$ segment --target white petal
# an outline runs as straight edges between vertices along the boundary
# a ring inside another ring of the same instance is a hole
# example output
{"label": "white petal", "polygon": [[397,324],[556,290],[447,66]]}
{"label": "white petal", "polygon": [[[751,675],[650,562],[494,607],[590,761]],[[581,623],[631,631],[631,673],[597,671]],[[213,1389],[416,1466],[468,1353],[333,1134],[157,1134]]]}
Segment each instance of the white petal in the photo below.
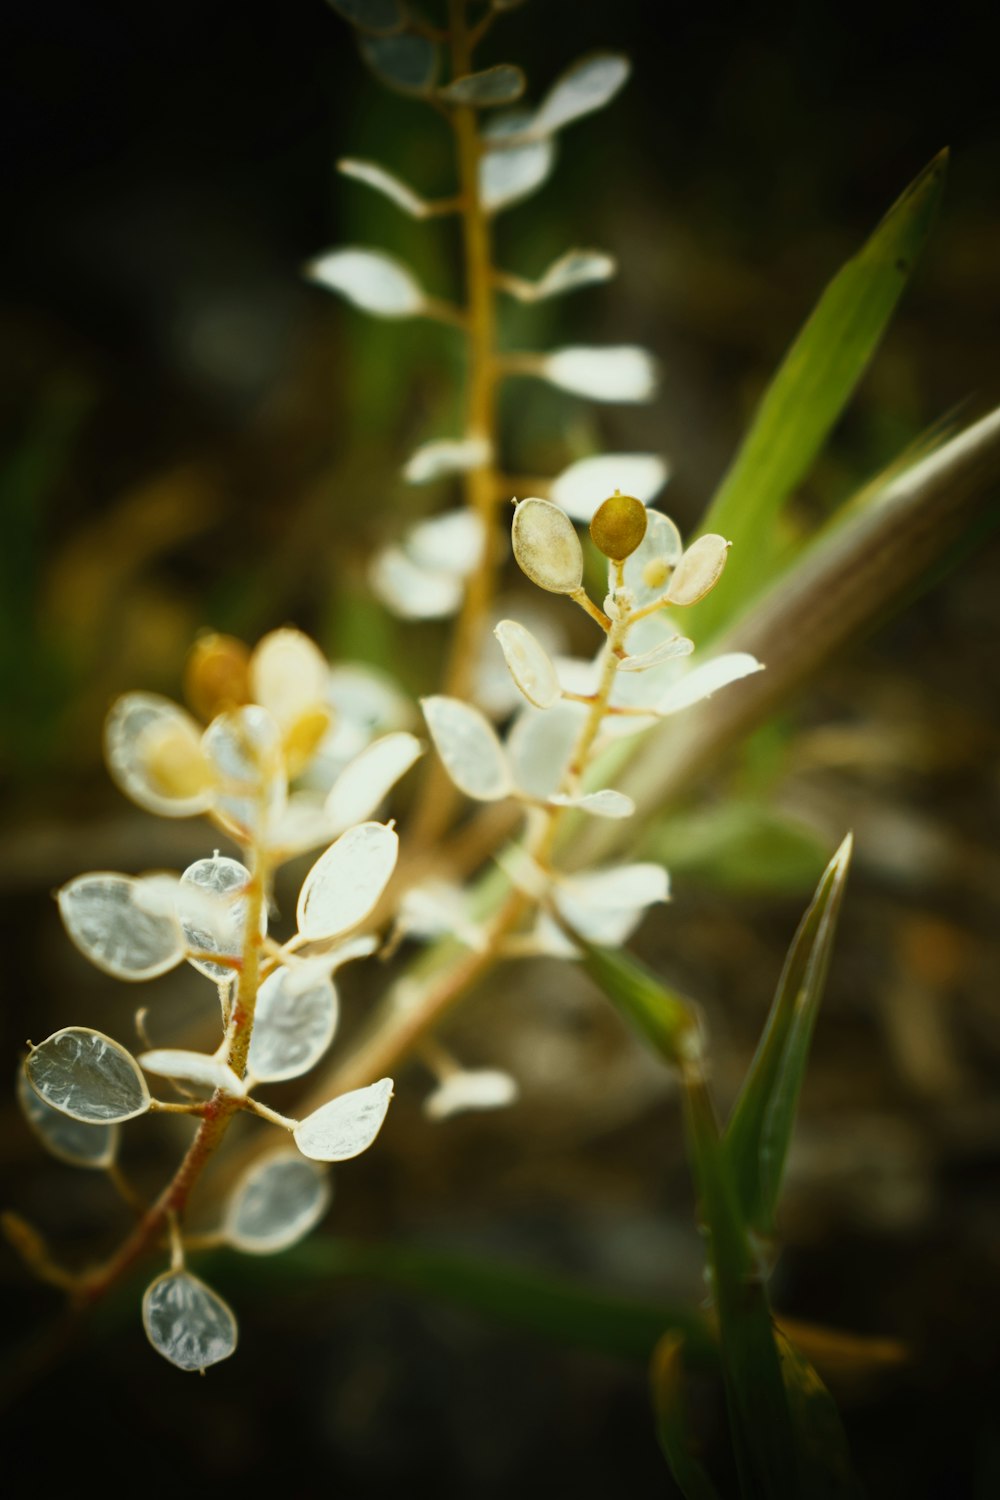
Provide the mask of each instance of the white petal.
{"label": "white petal", "polygon": [[399,840],[392,827],[376,822],[366,822],[348,830],[321,856],[306,876],[298,898],[297,915],[299,932],[310,941],[326,940],[347,932],[370,914],[381,897],[396,864]]}
{"label": "white petal", "polygon": [[567,346],[544,357],[540,372],[553,384],[567,391],[599,401],[616,402],[644,402],[653,398],[658,380],[657,363],[647,351],[637,346]]}
{"label": "white petal", "polygon": [[588,712],[582,704],[560,703],[545,711],[526,709],[517,717],[508,737],[508,751],[515,781],[518,788],[529,795],[544,798],[555,792],[561,783]]}
{"label": "white petal", "polygon": [[403,469],[403,477],[408,483],[416,485],[426,484],[446,476],[466,471],[490,463],[491,447],[485,440],[475,439],[460,440],[436,440],[424,444],[413,453]]}
{"label": "white petal", "polygon": [[564,511],[550,502],[536,498],[527,498],[516,505],[512,525],[512,545],[516,562],[529,579],[544,590],[557,593],[573,593],[582,586],[583,556],[581,544],[574,526]]}
{"label": "white petal", "polygon": [[254,701],[268,711],[282,731],[291,726],[302,716],[324,706],[329,666],[323,654],[310,638],[296,629],[284,628],[265,634],[253,651],[250,662],[250,680]]}
{"label": "white petal", "polygon": [[635,811],[635,804],[631,798],[620,792],[613,789],[602,789],[593,792],[576,796],[557,794],[549,798],[549,805],[576,809],[592,815],[610,819],[623,819],[631,816]]}
{"label": "white petal", "polygon": [[655,709],[659,715],[669,715],[686,708],[708,697],[717,690],[763,669],[763,665],[749,653],[728,653],[693,668],[669,688],[658,701]]}
{"label": "white petal", "polygon": [[648,504],[662,489],[669,475],[669,467],[663,459],[653,454],[628,453],[595,455],[572,464],[553,480],[549,492],[550,499],[561,506],[575,520],[589,524],[598,506],[617,489]]}
{"label": "white petal", "polygon": [[512,789],[510,770],[504,751],[493,728],[479,710],[455,698],[440,695],[421,699],[421,706],[436,749],[451,779],[462,792],[475,800],[494,801],[509,795]]}
{"label": "white petal", "polygon": [[104,725],[104,753],[112,779],[138,805],[161,816],[178,817],[197,815],[210,807],[214,796],[214,777],[200,744],[201,730],[193,718],[170,700],[154,694],[130,693],[116,699]]}
{"label": "white petal", "polygon": [[245,1253],[270,1254],[287,1248],[299,1241],[318,1223],[328,1208],[331,1196],[328,1174],[292,1151],[280,1151],[255,1164],[239,1180],[229,1201],[223,1231],[230,1244]]}
{"label": "white petal", "polygon": [[476,568],[480,560],[485,542],[485,531],[481,517],[467,509],[446,512],[416,524],[405,536],[404,547],[408,557],[419,566],[429,569],[436,569],[465,577]]}
{"label": "white petal", "polygon": [[547,180],[554,165],[556,153],[553,141],[547,137],[525,144],[506,146],[499,144],[507,136],[516,137],[532,119],[531,112],[514,111],[505,116],[491,118],[483,133],[487,147],[479,160],[479,195],[483,208],[488,212],[496,212],[519,201],[533,192]]}
{"label": "white petal", "polygon": [[445,618],[455,613],[460,606],[464,592],[464,581],[458,573],[436,569],[429,569],[417,564],[400,547],[392,546],[380,550],[372,560],[368,579],[376,596],[394,613],[404,619],[430,619]]}
{"label": "white petal", "polygon": [[692,605],[702,598],[715,586],[725,566],[729,545],[725,538],[716,534],[707,534],[700,537],[685,551],[670,581],[667,597],[669,603],[679,606]]}
{"label": "white petal", "polygon": [[644,607],[664,596],[673,570],[681,559],[683,548],[680,535],[674,522],[660,512],[651,510],[648,515],[646,536],[625,564],[624,579],[637,607]]}
{"label": "white petal", "polygon": [[427,38],[408,31],[397,35],[363,37],[360,48],[362,56],[382,83],[397,92],[409,95],[423,96],[431,92],[439,70],[439,56],[437,46]]}
{"label": "white petal", "polygon": [[403,181],[377,163],[359,159],[345,158],[336,163],[340,172],[369,186],[389,199],[410,216],[419,219],[427,217],[431,206]]}
{"label": "white petal", "polygon": [[430,1119],[439,1120],[470,1110],[487,1110],[505,1107],[517,1099],[519,1092],[518,1084],[512,1076],[499,1069],[460,1070],[446,1077],[424,1102],[423,1111]]}
{"label": "white petal", "polygon": [[332,1042],[338,1019],[337,993],[329,978],[280,966],[263,982],[258,992],[247,1066],[250,1074],[261,1082],[275,1082],[299,1076],[314,1066]]}
{"label": "white petal", "polygon": [[393,1092],[393,1080],[385,1078],[367,1087],[347,1093],[331,1101],[301,1121],[294,1131],[294,1138],[302,1154],[314,1160],[337,1161],[354,1158],[371,1145],[382,1127]]}
{"label": "white petal", "polygon": [[694,651],[694,642],[685,637],[676,634],[649,650],[636,655],[631,655],[620,662],[618,670],[635,673],[645,672],[666,662],[689,656]]}
{"label": "white petal", "polygon": [[165,889],[163,878],[137,879],[114,873],[99,872],[78,876],[57,892],[60,915],[72,941],[95,966],[120,979],[131,981],[147,980],[174,968],[185,954],[184,936],[171,905],[176,882],[169,881]]}
{"label": "white petal", "polygon": [[494,633],[503,652],[504,658],[516,685],[530,703],[541,709],[549,709],[560,697],[560,687],[555,668],[546,652],[532,634],[516,620],[503,620],[495,628]]}
{"label": "white petal", "polygon": [[56,1032],[30,1052],[24,1064],[28,1081],[44,1103],[79,1121],[91,1124],[115,1124],[135,1117],[149,1110],[150,1096],[145,1081],[133,1057],[120,1045],[104,1034],[88,1028],[70,1027]]}
{"label": "white petal", "polygon": [[578,60],[558,79],[535,114],[531,126],[531,133],[539,135],[549,134],[586,115],[607,105],[628,79],[631,69],[630,61],[620,54],[597,53]]}
{"label": "white petal", "polygon": [[403,318],[419,315],[426,306],[425,294],[412,274],[402,263],[384,252],[362,248],[346,248],[330,252],[311,261],[306,268],[307,278],[328,289],[340,293],[356,306],[374,315],[389,318]]}
{"label": "white petal", "polygon": [[567,293],[578,288],[608,280],[615,274],[617,267],[615,258],[601,251],[573,249],[566,252],[549,266],[540,278],[533,282],[515,276],[501,284],[502,288],[521,302],[533,303]]}
{"label": "white petal", "polygon": [[[239,861],[218,854],[193,863],[182,875],[177,897],[177,908],[188,949],[202,953],[216,953],[238,961],[242,956],[246,939],[248,899],[245,893],[251,879],[250,871]],[[217,963],[207,959],[191,958],[190,962],[200,972],[217,983],[232,980],[236,971],[233,964]],[[267,925],[266,906],[261,906],[261,936],[265,936]]]}
{"label": "white petal", "polygon": [[82,1168],[104,1170],[115,1159],[120,1133],[118,1125],[84,1123],[45,1102],[30,1084],[26,1072],[22,1066],[17,1077],[17,1097],[26,1120],[48,1151],[60,1160]]}
{"label": "white petal", "polygon": [[514,103],[525,90],[525,78],[523,71],[515,65],[501,63],[481,71],[457,77],[447,85],[438,89],[438,96],[449,104],[482,108]]}
{"label": "white petal", "polygon": [[230,1356],[235,1350],[238,1335],[235,1318],[229,1306],[200,1279],[185,1271],[170,1271],[153,1281],[144,1294],[142,1310],[144,1328],[153,1347],[172,1364],[186,1371],[201,1371]]}
{"label": "white petal", "polygon": [[207,727],[202,738],[202,747],[215,768],[219,787],[215,805],[239,834],[248,837],[267,828],[280,817],[287,794],[279,728],[272,715],[253,703],[222,713]]}
{"label": "white petal", "polygon": [[385,736],[372,743],[341,772],[325,803],[325,818],[334,836],[352,825],[368,820],[377,810],[391,789],[425,750],[423,744],[415,735],[402,731]]}
{"label": "white petal", "polygon": [[139,1056],[138,1061],[146,1071],[162,1076],[221,1090],[233,1097],[240,1098],[245,1097],[246,1087],[231,1068],[218,1057],[184,1049],[155,1049]]}

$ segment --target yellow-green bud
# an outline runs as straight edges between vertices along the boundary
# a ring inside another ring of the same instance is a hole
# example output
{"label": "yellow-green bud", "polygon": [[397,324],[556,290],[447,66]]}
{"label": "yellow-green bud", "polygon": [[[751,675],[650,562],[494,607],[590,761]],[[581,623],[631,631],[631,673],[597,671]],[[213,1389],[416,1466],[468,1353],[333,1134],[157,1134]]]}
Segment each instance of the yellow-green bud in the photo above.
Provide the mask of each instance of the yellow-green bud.
{"label": "yellow-green bud", "polygon": [[591,538],[600,551],[613,562],[621,563],[637,549],[645,536],[647,525],[647,514],[645,506],[639,500],[616,491],[614,495],[604,501],[596,511],[590,525]]}

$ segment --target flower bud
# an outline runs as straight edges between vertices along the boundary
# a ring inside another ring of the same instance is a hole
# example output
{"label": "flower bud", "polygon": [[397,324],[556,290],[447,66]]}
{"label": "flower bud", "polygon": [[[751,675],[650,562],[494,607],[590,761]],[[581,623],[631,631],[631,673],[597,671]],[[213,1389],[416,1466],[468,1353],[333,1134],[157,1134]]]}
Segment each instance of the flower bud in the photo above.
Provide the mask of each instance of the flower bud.
{"label": "flower bud", "polygon": [[204,720],[210,722],[220,713],[250,702],[249,671],[250,654],[246,645],[235,637],[222,634],[208,633],[199,637],[189,653],[184,676],[185,695],[195,712]]}
{"label": "flower bud", "polygon": [[596,511],[590,524],[590,535],[597,548],[613,562],[621,563],[635,551],[644,538],[647,527],[647,511],[640,500],[617,491],[603,502]]}

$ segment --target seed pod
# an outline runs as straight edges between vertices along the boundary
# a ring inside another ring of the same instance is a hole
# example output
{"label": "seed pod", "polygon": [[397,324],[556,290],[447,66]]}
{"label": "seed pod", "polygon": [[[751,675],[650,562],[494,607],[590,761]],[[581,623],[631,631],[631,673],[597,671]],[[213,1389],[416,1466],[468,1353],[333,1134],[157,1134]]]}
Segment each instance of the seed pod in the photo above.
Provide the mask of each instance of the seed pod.
{"label": "seed pod", "polygon": [[249,664],[250,653],[246,645],[233,636],[211,633],[200,636],[189,653],[184,676],[185,695],[195,712],[206,721],[211,721],[221,712],[250,702]]}
{"label": "seed pod", "polygon": [[583,554],[579,538],[571,520],[558,506],[538,498],[529,498],[519,503],[515,510],[512,528],[512,542],[515,558],[522,570],[533,582],[547,591],[563,594],[572,594],[582,586],[583,570]]}
{"label": "seed pod", "polygon": [[642,502],[634,497],[616,492],[599,506],[590,524],[590,534],[594,543],[603,554],[613,562],[622,562],[633,553],[643,540],[647,527],[647,512]]}
{"label": "seed pod", "polygon": [[718,534],[706,534],[697,539],[685,552],[675,570],[666,597],[669,604],[687,606],[696,603],[708,593],[717,583],[725,564],[730,543]]}

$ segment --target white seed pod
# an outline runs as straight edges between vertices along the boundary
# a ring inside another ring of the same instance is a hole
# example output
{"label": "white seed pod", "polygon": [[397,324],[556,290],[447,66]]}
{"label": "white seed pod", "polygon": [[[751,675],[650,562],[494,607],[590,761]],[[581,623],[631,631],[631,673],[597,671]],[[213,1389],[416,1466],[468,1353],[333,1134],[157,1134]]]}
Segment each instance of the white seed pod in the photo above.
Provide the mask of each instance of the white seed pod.
{"label": "white seed pod", "polygon": [[715,586],[724,568],[730,543],[718,534],[706,534],[697,539],[684,553],[670,581],[667,597],[668,603],[679,606],[694,605]]}
{"label": "white seed pod", "polygon": [[614,820],[628,818],[635,813],[635,803],[630,797],[614,789],[601,789],[596,791],[576,796],[557,794],[548,799],[550,806],[575,809],[591,815]]}
{"label": "white seed pod", "polygon": [[247,1063],[248,1072],[259,1082],[270,1083],[301,1076],[317,1063],[333,1040],[338,1020],[338,1000],[336,991],[328,975],[313,973],[304,965],[304,972],[280,966],[262,982],[257,997],[254,1024]]}
{"label": "white seed pod", "polygon": [[448,1075],[424,1101],[423,1112],[431,1120],[440,1120],[471,1110],[488,1110],[506,1107],[516,1101],[520,1092],[517,1082],[509,1073],[495,1069],[458,1070]]}
{"label": "white seed pod", "polygon": [[600,52],[579,59],[559,77],[534,115],[531,127],[531,134],[546,135],[563,128],[574,121],[606,106],[626,83],[631,71],[631,64],[625,56],[608,52]]}
{"label": "white seed pod", "polygon": [[202,1371],[228,1357],[235,1351],[238,1335],[235,1317],[228,1305],[202,1281],[187,1271],[171,1271],[153,1280],[144,1294],[142,1306],[143,1323],[146,1334],[156,1351],[178,1368],[188,1371]]}
{"label": "white seed pod", "polygon": [[764,669],[762,663],[748,653],[725,653],[695,667],[668,687],[656,704],[657,715],[666,716],[681,711],[710,696],[720,689]]}
{"label": "white seed pod", "polygon": [[461,605],[464,592],[464,577],[459,573],[440,568],[429,568],[414,561],[402,547],[388,546],[375,554],[369,568],[369,583],[377,598],[393,613],[403,619],[437,619],[452,616]]}
{"label": "white seed pod", "polygon": [[220,1057],[182,1049],[155,1049],[139,1055],[138,1062],[145,1071],[174,1080],[200,1085],[215,1090],[220,1090],[235,1098],[245,1098],[246,1086]]}
{"label": "white seed pod", "polygon": [[678,634],[639,654],[628,656],[620,662],[618,670],[633,673],[641,673],[662,665],[666,662],[683,658],[690,655],[694,649],[694,642]]}
{"label": "white seed pod", "polygon": [[291,792],[281,813],[269,828],[267,840],[268,848],[275,863],[281,863],[295,856],[328,844],[338,830],[334,828],[325,811],[325,797],[320,793],[303,789]]}
{"label": "white seed pod", "polygon": [[80,875],[61,888],[57,897],[61,918],[74,944],[98,968],[130,983],[150,979],[173,969],[185,955],[185,939],[172,905],[176,882],[163,877],[133,878],[108,871]]}
{"label": "white seed pod", "polygon": [[427,941],[450,936],[474,951],[483,952],[489,944],[485,928],[471,920],[468,893],[460,886],[441,880],[430,880],[406,890],[400,903],[397,915],[397,930],[405,935]]}
{"label": "white seed pod", "polygon": [[679,531],[673,521],[661,512],[649,510],[646,534],[641,544],[626,562],[624,568],[624,581],[632,596],[636,607],[642,608],[664,597],[673,572],[682,557],[683,547]]}
{"label": "white seed pod", "polygon": [[389,319],[419,316],[427,306],[426,295],[409,269],[393,257],[381,251],[358,247],[350,247],[329,252],[309,262],[305,269],[306,278],[329,290],[339,293],[355,306],[372,315]]}
{"label": "white seed pod", "polygon": [[669,877],[662,866],[649,862],[643,862],[589,871],[561,878],[554,891],[555,905],[565,919],[583,938],[600,945],[619,946],[629,938],[650,905],[669,900]]}
{"label": "white seed pod", "polygon": [[555,792],[561,784],[588,712],[583,704],[562,702],[545,711],[526,709],[517,717],[508,735],[507,748],[516,786],[522,791],[534,797],[546,798]]}
{"label": "white seed pod", "polygon": [[[177,908],[188,949],[201,953],[215,953],[233,960],[241,959],[245,945],[249,901],[246,892],[252,878],[250,872],[241,862],[216,853],[189,866],[182,875],[177,895]],[[194,968],[217,983],[231,981],[236,971],[233,964],[220,963],[204,958],[189,958]],[[266,903],[261,903],[260,936],[265,936],[267,928]]]}
{"label": "white seed pod", "polygon": [[104,753],[112,780],[138,805],[161,816],[180,817],[198,815],[210,808],[214,794],[214,773],[200,743],[201,730],[193,718],[173,702],[156,694],[130,693],[115,700],[104,725]]}
{"label": "white seed pod", "polygon": [[[425,443],[412,454],[403,469],[403,477],[410,484],[421,485],[433,482],[440,478],[467,471],[489,463],[492,451],[489,443],[482,439],[449,440],[443,439]],[[464,509],[460,514],[478,522],[479,517]]]}
{"label": "white seed pod", "polygon": [[539,371],[549,382],[566,391],[598,401],[630,403],[639,403],[652,400],[658,383],[658,365],[648,351],[637,346],[569,346],[555,351],[541,359]]}
{"label": "white seed pod", "polygon": [[438,97],[448,104],[478,108],[487,108],[514,103],[524,92],[526,81],[523,70],[515,65],[501,63],[481,71],[460,76],[437,90]]}
{"label": "white seed pod", "polygon": [[67,1163],[81,1168],[103,1170],[110,1166],[116,1155],[120,1134],[119,1125],[85,1123],[75,1119],[49,1104],[34,1090],[23,1067],[17,1073],[17,1098],[22,1111],[30,1127],[50,1154]]}
{"label": "white seed pod", "polygon": [[314,1160],[329,1161],[347,1160],[360,1154],[371,1145],[382,1127],[393,1092],[393,1080],[383,1079],[373,1085],[344,1094],[322,1106],[299,1123],[293,1132],[295,1141],[302,1154]]}
{"label": "white seed pod", "polygon": [[337,162],[337,168],[344,175],[371,187],[413,218],[422,219],[428,217],[431,211],[431,205],[405,182],[376,162],[344,157]]}
{"label": "white seed pod", "polygon": [[329,666],[318,646],[302,632],[292,628],[284,628],[270,632],[259,641],[250,658],[249,675],[254,701],[268,711],[281,730],[285,731],[304,715],[324,706]]}
{"label": "white seed pod", "polygon": [[508,668],[516,685],[528,702],[540,709],[549,709],[560,697],[560,686],[556,671],[548,655],[530,631],[515,620],[502,620],[494,630]]}
{"label": "white seed pod", "polygon": [[28,1081],[44,1103],[76,1120],[89,1124],[117,1124],[146,1113],[150,1104],[150,1095],[144,1078],[135,1060],[124,1048],[107,1036],[90,1028],[70,1027],[56,1032],[29,1053],[24,1065]]}
{"label": "white seed pod", "polygon": [[230,1244],[244,1253],[271,1254],[289,1248],[311,1231],[327,1211],[332,1196],[328,1174],[294,1151],[282,1150],[249,1167],[238,1181],[229,1200],[222,1231]]}
{"label": "white seed pod", "polygon": [[323,814],[333,836],[368,819],[375,813],[389,792],[424,752],[424,744],[415,736],[406,731],[398,731],[376,740],[351,761],[339,775],[325,802]]}
{"label": "white seed pod", "polygon": [[517,277],[508,277],[501,284],[501,289],[523,303],[534,303],[562,295],[583,287],[608,280],[616,273],[617,263],[613,257],[603,252],[583,249],[571,249],[551,263],[539,279],[532,281]]}
{"label": "white seed pod", "polygon": [[507,758],[494,730],[480,711],[456,698],[438,695],[422,699],[421,705],[432,739],[451,780],[466,795],[476,800],[495,801],[509,795],[513,788]]}
{"label": "white seed pod", "polygon": [[412,32],[405,32],[395,35],[362,37],[360,47],[361,55],[380,82],[394,91],[407,95],[423,97],[431,93],[439,71],[439,49],[430,39]]}
{"label": "white seed pod", "polygon": [[559,474],[552,482],[549,492],[550,499],[564,509],[576,521],[588,524],[599,506],[615,489],[634,496],[646,504],[652,501],[669,478],[669,465],[656,454],[627,453],[597,455],[575,462]]}
{"label": "white seed pod", "polygon": [[381,897],[396,865],[399,841],[393,827],[376,822],[366,822],[348,830],[330,846],[309,871],[301,888],[297,905],[298,932],[308,941],[329,940],[351,930],[369,915]]}
{"label": "white seed pod", "polygon": [[555,163],[556,153],[554,142],[548,137],[530,141],[524,140],[524,131],[533,118],[530,111],[514,110],[504,115],[491,118],[483,131],[484,150],[479,159],[478,182],[480,200],[485,212],[494,213],[526,198],[547,180]]}
{"label": "white seed pod", "polygon": [[416,524],[407,533],[404,544],[407,555],[420,566],[445,570],[464,578],[476,569],[480,561],[486,540],[485,529],[481,517],[466,509],[445,512]]}
{"label": "white seed pod", "polygon": [[280,818],[287,796],[287,787],[279,727],[270,713],[255,703],[220,713],[208,726],[202,736],[202,747],[215,769],[218,786],[216,808],[240,835],[247,837],[263,832]]}
{"label": "white seed pod", "polygon": [[578,534],[565,512],[551,502],[536,498],[527,498],[516,505],[512,525],[512,543],[515,559],[526,576],[539,587],[558,594],[571,594],[582,588],[583,568],[583,553]]}

